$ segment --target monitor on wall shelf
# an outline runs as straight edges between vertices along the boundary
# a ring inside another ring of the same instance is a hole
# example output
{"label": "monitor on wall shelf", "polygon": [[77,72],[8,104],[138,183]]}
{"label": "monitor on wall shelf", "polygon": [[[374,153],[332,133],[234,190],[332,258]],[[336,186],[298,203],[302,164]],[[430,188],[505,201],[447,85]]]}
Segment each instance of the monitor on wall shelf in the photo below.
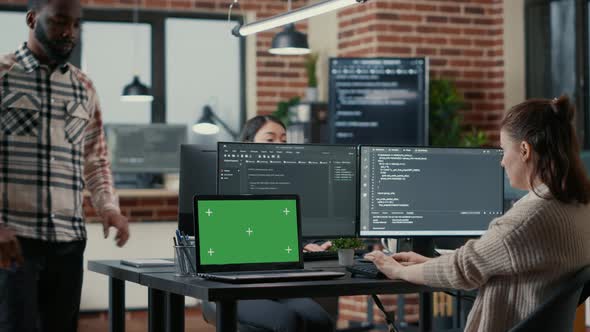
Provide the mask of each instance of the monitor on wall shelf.
{"label": "monitor on wall shelf", "polygon": [[388,144],[404,146],[428,146],[428,58],[331,58],[329,73],[329,106],[330,142],[341,144]]}

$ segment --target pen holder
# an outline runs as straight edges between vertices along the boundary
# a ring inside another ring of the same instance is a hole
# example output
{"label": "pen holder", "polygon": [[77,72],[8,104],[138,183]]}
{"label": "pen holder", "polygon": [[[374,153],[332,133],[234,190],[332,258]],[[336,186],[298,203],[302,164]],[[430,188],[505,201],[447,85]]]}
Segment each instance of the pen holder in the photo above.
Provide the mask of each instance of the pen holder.
{"label": "pen holder", "polygon": [[175,250],[174,252],[175,271],[177,276],[190,276],[196,274],[196,267],[195,269],[196,261],[196,250],[194,245],[187,245],[189,246],[182,245],[173,246]]}

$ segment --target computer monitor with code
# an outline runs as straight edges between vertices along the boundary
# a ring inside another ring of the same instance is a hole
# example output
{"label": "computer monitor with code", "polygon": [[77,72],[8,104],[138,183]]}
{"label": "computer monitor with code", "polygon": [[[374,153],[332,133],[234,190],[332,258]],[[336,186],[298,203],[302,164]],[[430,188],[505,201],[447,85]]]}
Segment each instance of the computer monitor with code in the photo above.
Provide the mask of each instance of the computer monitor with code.
{"label": "computer monitor with code", "polygon": [[324,145],[278,144],[228,143],[218,143],[218,193],[224,195],[247,194],[299,194],[301,205],[302,236],[306,238],[315,238],[354,237],[357,230],[357,200],[358,194],[357,147],[352,145]]}
{"label": "computer monitor with code", "polygon": [[360,146],[360,236],[398,237],[479,236],[487,229],[490,221],[503,213],[503,169],[501,165],[502,153],[501,149],[472,148],[394,147],[390,146]]}

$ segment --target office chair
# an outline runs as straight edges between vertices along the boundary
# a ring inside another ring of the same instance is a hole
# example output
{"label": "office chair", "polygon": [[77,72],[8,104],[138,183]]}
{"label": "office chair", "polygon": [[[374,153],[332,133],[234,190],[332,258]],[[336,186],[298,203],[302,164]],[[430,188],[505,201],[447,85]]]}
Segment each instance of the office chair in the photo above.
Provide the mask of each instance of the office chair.
{"label": "office chair", "polygon": [[572,331],[577,307],[587,299],[590,294],[590,266],[587,266],[580,270],[570,279],[561,284],[553,294],[532,313],[524,320],[512,328],[509,332],[540,331]]}

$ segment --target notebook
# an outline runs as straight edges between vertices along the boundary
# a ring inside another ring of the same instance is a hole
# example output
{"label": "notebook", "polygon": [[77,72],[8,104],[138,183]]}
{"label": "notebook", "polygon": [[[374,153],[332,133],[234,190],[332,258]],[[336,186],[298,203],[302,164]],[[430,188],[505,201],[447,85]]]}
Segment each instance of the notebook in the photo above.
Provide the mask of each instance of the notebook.
{"label": "notebook", "polygon": [[304,280],[317,280],[337,278],[346,274],[341,272],[313,270],[304,270],[301,246],[301,229],[299,199],[297,195],[237,195],[233,196],[221,195],[214,196],[206,195],[195,195],[194,201],[195,236],[197,253],[196,258],[197,275],[204,278],[226,282],[241,283]]}
{"label": "notebook", "polygon": [[121,260],[121,264],[140,268],[149,267],[172,267],[174,266],[174,262],[170,260],[160,259],[123,259],[125,260]]}

